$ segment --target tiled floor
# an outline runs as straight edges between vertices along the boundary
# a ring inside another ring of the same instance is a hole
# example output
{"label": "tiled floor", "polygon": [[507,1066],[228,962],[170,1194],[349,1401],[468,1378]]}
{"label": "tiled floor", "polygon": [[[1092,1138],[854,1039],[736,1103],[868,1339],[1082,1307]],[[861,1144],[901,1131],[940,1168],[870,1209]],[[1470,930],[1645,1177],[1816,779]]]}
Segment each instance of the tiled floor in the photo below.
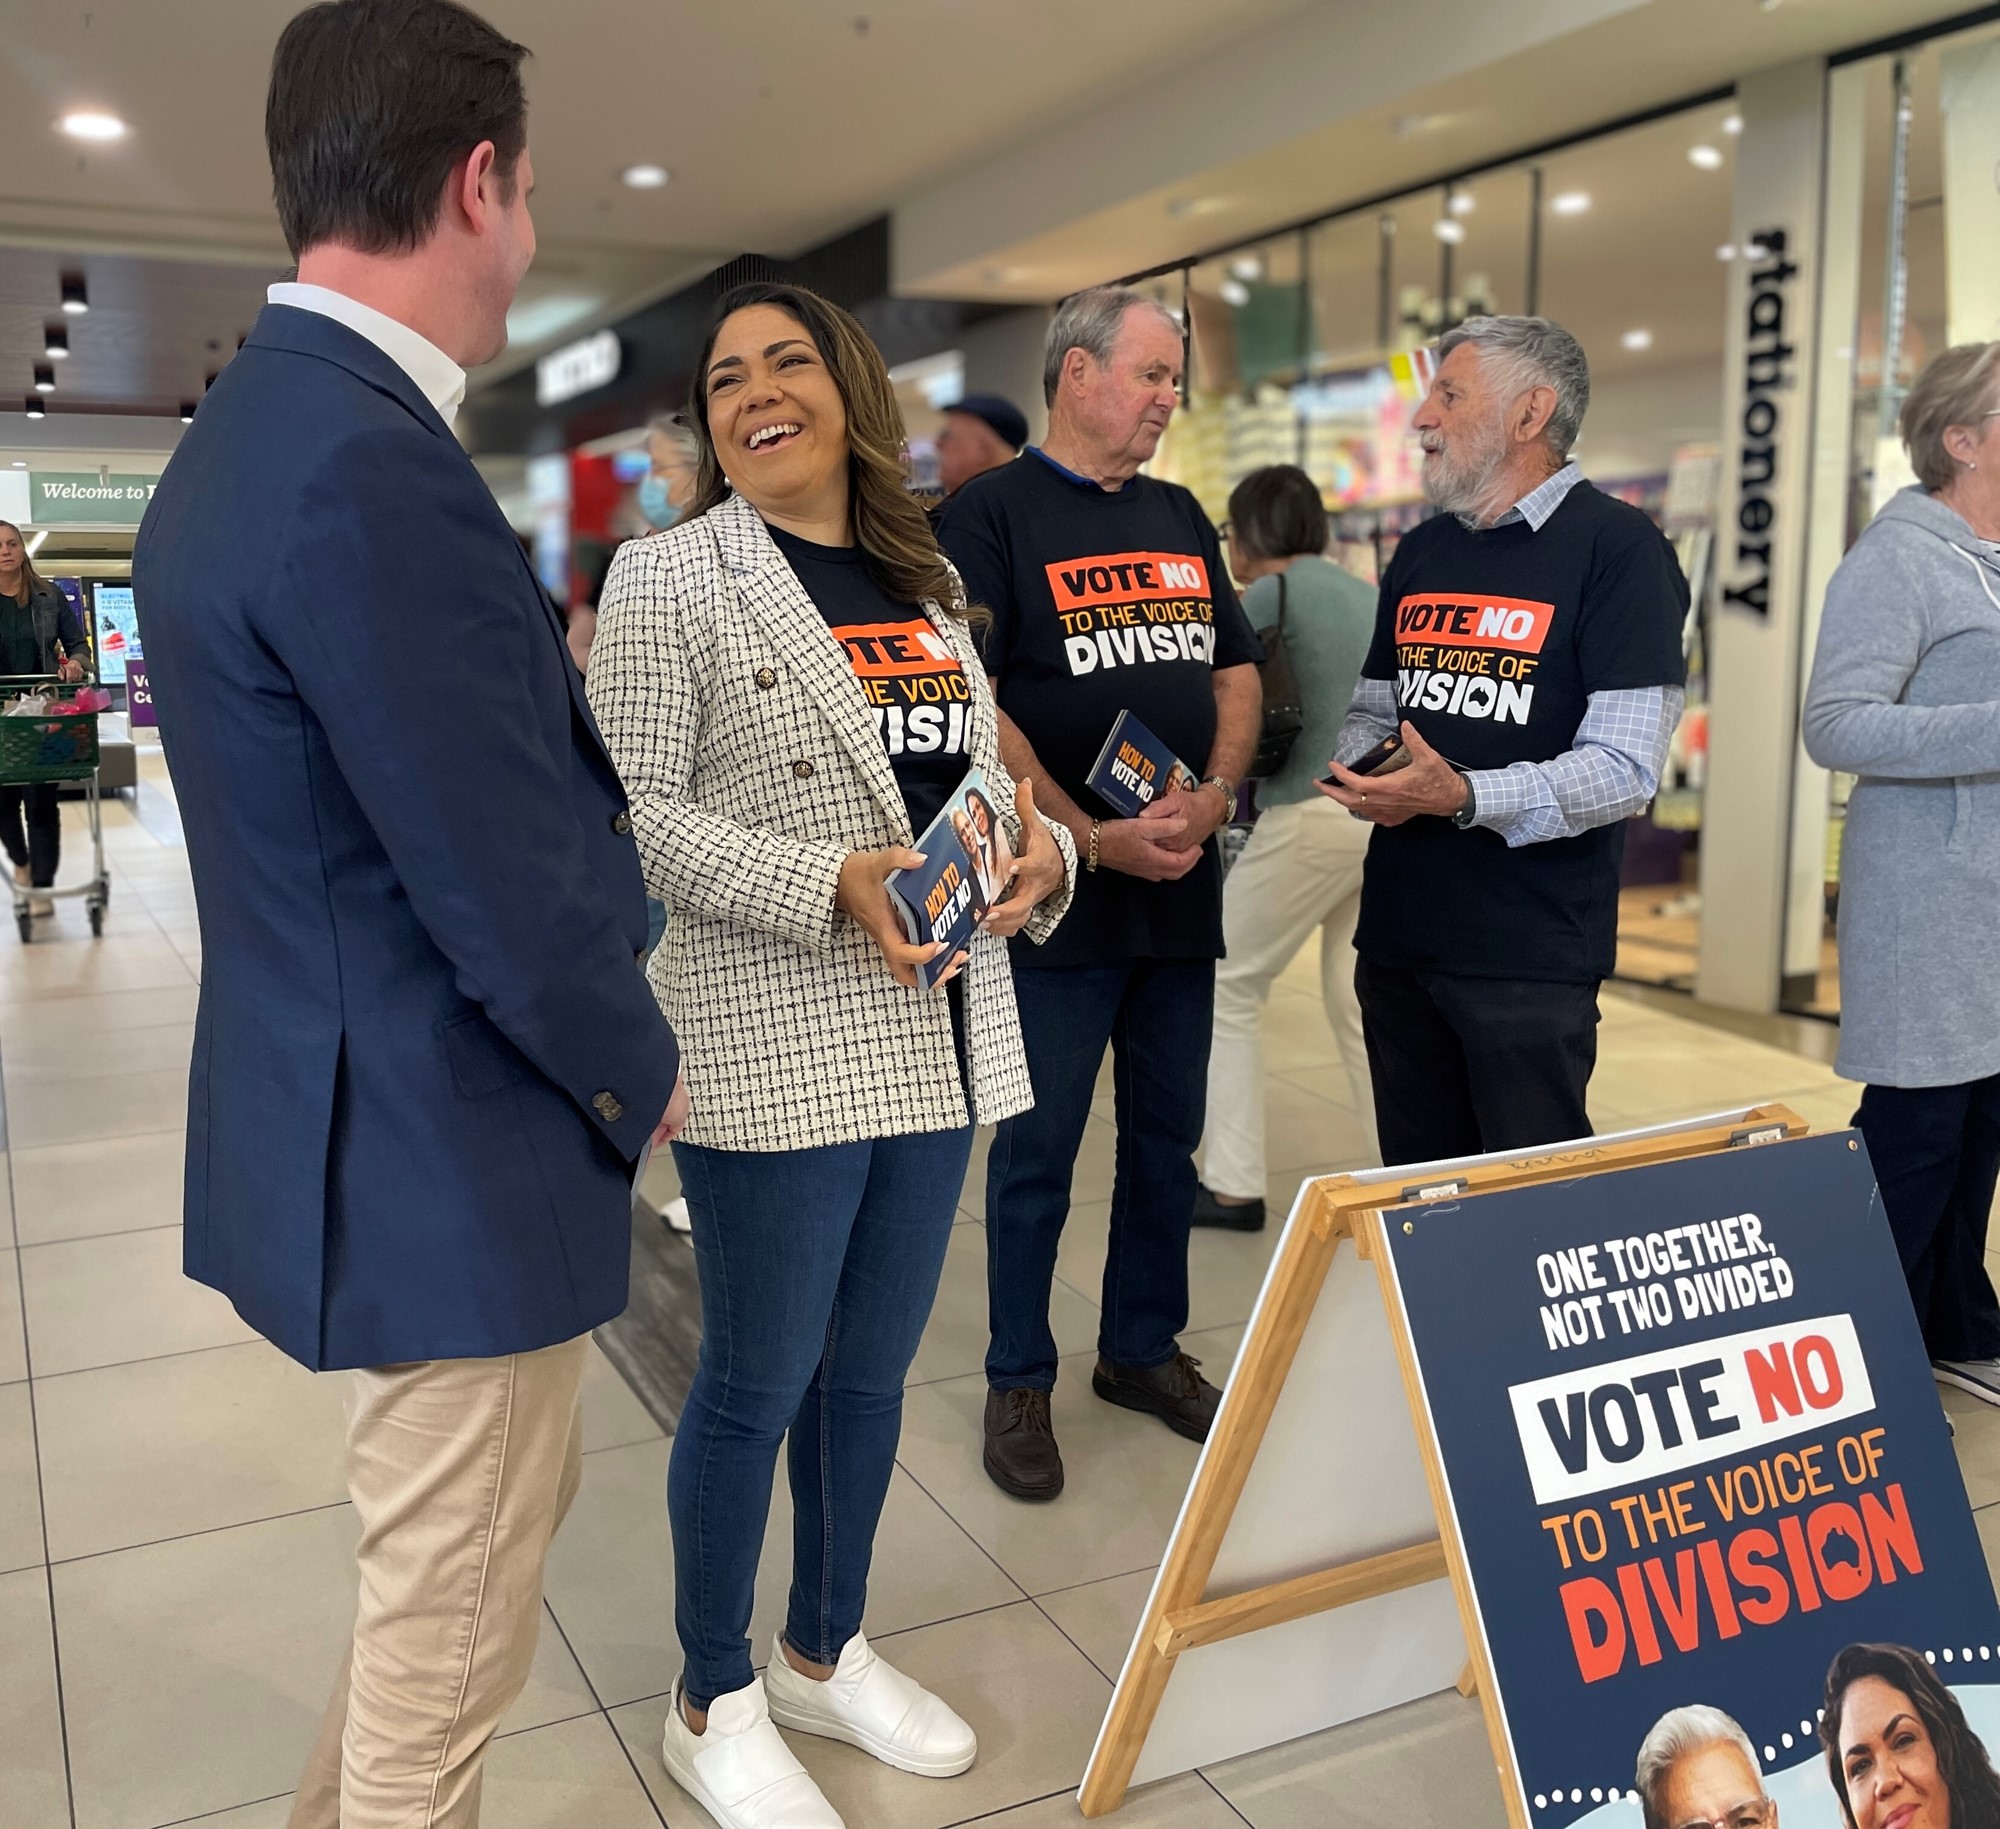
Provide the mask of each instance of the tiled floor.
{"label": "tiled floor", "polygon": [[[0,944],[0,1054],[10,1149],[0,1179],[0,1824],[6,1829],[150,1829],[199,1819],[206,1829],[279,1829],[353,1609],[353,1519],[341,1493],[338,1381],[308,1376],[249,1333],[221,1301],[178,1276],[181,1090],[191,1033],[200,944],[170,800],[154,763],[139,807],[106,812],[116,888],[105,939],[93,945],[74,903],[31,948]],[[946,1693],[980,1731],[980,1762],[948,1785],[906,1778],[823,1741],[798,1748],[854,1829],[934,1829],[975,1820],[1009,1829],[1055,1829],[1078,1820],[1072,1794],[1192,1465],[1195,1450],[1152,1423],[1095,1402],[1087,1388],[1113,1133],[1101,1106],[1089,1129],[1055,1305],[1056,1337],[1071,1359],[1055,1403],[1071,1484],[1057,1506],[1031,1509],[1000,1496],[977,1463],[985,1305],[978,1160],[968,1183],[940,1297],[915,1368],[900,1457],[878,1545],[870,1633],[899,1664]],[[534,1676],[490,1759],[488,1829],[708,1829],[657,1762],[663,1697],[676,1668],[662,1491],[667,1441],[601,1355],[586,1390],[589,1459],[582,1496],[552,1555],[545,1626]],[[1383,1823],[1475,1829],[1504,1820],[1476,1709],[1450,1694],[1138,1793],[1118,1820],[1134,1829],[1302,1829]],[[1854,1094],[1819,1063],[1608,993],[1594,1108],[1603,1129],[1779,1095],[1825,1126],[1846,1121]],[[1308,1173],[1355,1164],[1367,1149],[1309,974],[1302,966],[1276,991],[1269,1026],[1273,1201],[1282,1208]],[[1257,1288],[1272,1238],[1199,1234],[1194,1246],[1192,1350],[1225,1374]],[[2000,1559],[2000,1415],[1952,1395],[1962,1461],[1986,1539]],[[766,1645],[781,1606],[789,1516],[781,1494],[766,1539],[755,1634]]]}

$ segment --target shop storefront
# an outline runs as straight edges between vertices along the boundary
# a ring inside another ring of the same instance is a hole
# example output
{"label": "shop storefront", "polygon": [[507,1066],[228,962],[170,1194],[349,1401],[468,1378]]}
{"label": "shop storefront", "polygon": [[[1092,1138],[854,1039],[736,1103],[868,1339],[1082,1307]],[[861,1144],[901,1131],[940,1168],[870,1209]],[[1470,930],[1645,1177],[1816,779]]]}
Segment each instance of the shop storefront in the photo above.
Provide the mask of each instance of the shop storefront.
{"label": "shop storefront", "polygon": [[1798,711],[1826,578],[1880,502],[1909,478],[1893,422],[1907,383],[1946,344],[2000,335],[2000,208],[1990,123],[2000,114],[2000,8],[1989,17],[1932,40],[1879,46],[1748,75],[1731,90],[1139,276],[1133,281],[1183,318],[1189,341],[1187,400],[1155,467],[1192,488],[1219,523],[1233,482],[1260,463],[1297,462],[1315,478],[1334,517],[1337,559],[1373,582],[1401,535],[1426,514],[1408,424],[1419,392],[1408,353],[1478,312],[1540,312],[1575,331],[1591,357],[1594,397],[1575,455],[1594,482],[1650,513],[1674,542],[1695,594],[1686,632],[1689,695],[1657,802],[1627,830],[1618,974],[1740,1008],[1838,1015],[1834,910],[1846,781],[1813,768],[1798,745]]}

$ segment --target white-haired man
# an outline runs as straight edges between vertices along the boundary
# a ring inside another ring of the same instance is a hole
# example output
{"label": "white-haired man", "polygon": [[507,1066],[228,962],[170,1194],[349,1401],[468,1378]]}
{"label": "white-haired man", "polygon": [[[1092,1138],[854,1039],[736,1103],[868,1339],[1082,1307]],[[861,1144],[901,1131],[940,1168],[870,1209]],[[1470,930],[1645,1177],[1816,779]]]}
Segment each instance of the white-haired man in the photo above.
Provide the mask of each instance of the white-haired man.
{"label": "white-haired man", "polygon": [[[1669,543],[1642,512],[1596,490],[1568,457],[1590,397],[1587,361],[1574,336],[1544,318],[1472,318],[1442,338],[1435,380],[1413,423],[1423,445],[1426,493],[1444,511],[1405,536],[1382,579],[1374,641],[1339,741],[1330,796],[1379,828],[1370,840],[1356,939],[1356,978],[1384,1163],[1406,1163],[1545,1144],[1590,1134],[1585,1095],[1596,1055],[1597,987],[1614,965],[1623,821],[1651,801],[1682,706],[1687,586]],[[1396,771],[1359,774],[1347,767],[1399,734],[1410,760]]]}
{"label": "white-haired man", "polygon": [[1747,1734],[1729,1714],[1708,1705],[1691,1705],[1671,1711],[1656,1723],[1639,1749],[1634,1784],[1643,1808],[1645,1829],[1778,1829],[1778,1807],[1764,1792],[1760,1765]]}
{"label": "white-haired man", "polygon": [[[1085,867],[1062,925],[1042,947],[1013,949],[1016,996],[1036,1107],[999,1125],[989,1154],[986,1196],[990,1322],[984,1466],[995,1483],[1018,1498],[1049,1500],[1061,1493],[1065,1473],[1049,1416],[1058,1356],[1048,1317],[1057,1253],[1097,1074],[1108,1043],[1114,1055],[1117,1149],[1094,1391],[1106,1401],[1156,1416],[1190,1439],[1205,1439],[1220,1397],[1179,1346],[1188,1315],[1188,1241],[1197,1186],[1193,1158],[1203,1127],[1216,960],[1223,953],[1217,828],[1234,815],[1235,787],[1252,758],[1261,707],[1258,644],[1232,588],[1214,529],[1187,489],[1142,475],[1177,404],[1183,353],[1179,326],[1158,306],[1129,290],[1105,287],[1073,296],[1055,315],[1044,354],[1049,427],[1044,445],[967,483],[940,515],[940,540],[993,620],[983,645],[1001,718],[1001,754],[1015,778],[1033,780],[1037,808],[1070,826]],[[1086,781],[1119,712],[1128,710],[1202,779],[1123,819]]]}

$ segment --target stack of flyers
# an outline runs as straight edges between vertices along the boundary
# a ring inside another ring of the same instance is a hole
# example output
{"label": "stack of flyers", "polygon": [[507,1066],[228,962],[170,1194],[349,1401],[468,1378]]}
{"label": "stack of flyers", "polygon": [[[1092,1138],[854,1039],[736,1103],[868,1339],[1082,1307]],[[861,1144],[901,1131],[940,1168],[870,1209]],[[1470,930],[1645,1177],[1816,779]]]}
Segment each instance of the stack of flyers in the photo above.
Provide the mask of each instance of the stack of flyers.
{"label": "stack of flyers", "polygon": [[1087,785],[1121,816],[1135,817],[1163,794],[1176,788],[1190,789],[1200,784],[1194,773],[1131,712],[1121,711],[1087,777]]}
{"label": "stack of flyers", "polygon": [[913,847],[926,857],[923,867],[891,872],[885,883],[914,945],[944,942],[942,951],[918,970],[924,987],[932,988],[968,942],[976,924],[1006,888],[1014,859],[992,793],[979,769],[969,772],[940,813],[917,839]]}

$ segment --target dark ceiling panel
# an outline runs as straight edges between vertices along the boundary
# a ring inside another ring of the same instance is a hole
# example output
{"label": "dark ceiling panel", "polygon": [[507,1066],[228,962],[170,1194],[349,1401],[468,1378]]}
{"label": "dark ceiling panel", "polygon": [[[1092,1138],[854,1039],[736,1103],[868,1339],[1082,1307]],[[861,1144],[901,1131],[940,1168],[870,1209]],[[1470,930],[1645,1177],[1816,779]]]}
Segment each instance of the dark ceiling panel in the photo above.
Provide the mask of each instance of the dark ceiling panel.
{"label": "dark ceiling panel", "polygon": [[[207,376],[225,363],[255,319],[267,288],[283,271],[242,265],[206,264],[98,254],[71,256],[36,249],[0,248],[0,401],[11,403],[32,390],[33,368],[44,361],[44,326],[59,323],[69,330],[71,356],[53,364],[58,387],[50,403],[52,416],[66,405],[138,413],[171,413],[182,400],[200,398]],[[60,309],[62,277],[70,272],[85,277],[91,310],[68,317]]]}

